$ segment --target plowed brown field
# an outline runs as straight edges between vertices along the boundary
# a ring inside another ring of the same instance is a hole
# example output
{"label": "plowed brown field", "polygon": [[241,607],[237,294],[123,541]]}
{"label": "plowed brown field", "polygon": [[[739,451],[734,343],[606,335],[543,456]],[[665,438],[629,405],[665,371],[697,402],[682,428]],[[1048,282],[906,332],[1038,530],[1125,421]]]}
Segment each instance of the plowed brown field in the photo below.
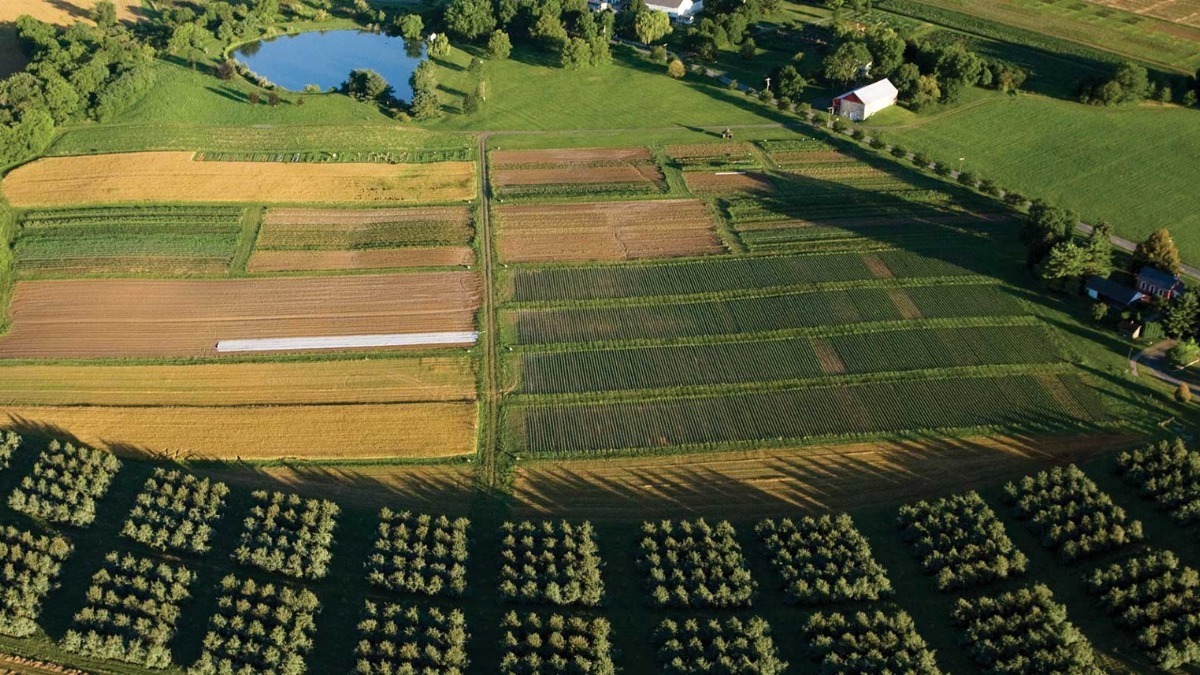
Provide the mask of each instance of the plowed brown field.
{"label": "plowed brown field", "polygon": [[712,217],[704,203],[698,200],[678,199],[669,200],[502,206],[496,210],[499,227],[499,249],[501,260],[508,262],[615,260],[721,253],[724,249],[714,229]]}
{"label": "plowed brown field", "polygon": [[223,339],[326,336],[471,330],[480,295],[478,276],[468,272],[434,272],[397,275],[198,281],[119,280],[18,282],[11,309],[11,331],[0,340],[0,358],[168,357],[214,355],[216,341]]}
{"label": "plowed brown field", "polygon": [[145,202],[315,202],[400,203],[461,201],[474,197],[475,174],[472,162],[401,164],[369,163],[291,163],[194,161],[190,152],[146,152],[102,155],[43,158],[12,171],[0,186],[13,206],[57,206],[64,205]]}
{"label": "plowed brown field", "polygon": [[256,251],[251,258],[248,269],[253,272],[378,269],[417,267],[461,266],[474,264],[474,253],[471,248],[463,246],[423,247],[388,249],[346,250],[322,250]]}
{"label": "plowed brown field", "polygon": [[498,150],[490,153],[490,163],[496,168],[511,166],[542,164],[583,164],[597,162],[625,162],[641,160],[647,161],[653,158],[646,147],[634,147],[632,148],[589,148],[567,149],[515,150]]}
{"label": "plowed brown field", "polygon": [[663,175],[657,166],[646,164],[641,165],[591,166],[574,166],[543,168],[519,168],[498,170],[493,173],[493,182],[497,187],[540,185],[572,185],[614,183],[624,184],[657,182],[663,180]]}
{"label": "plowed brown field", "polygon": [[684,177],[689,189],[699,193],[738,193],[769,194],[775,191],[774,185],[766,175],[753,172],[739,173],[727,173],[687,172]]}

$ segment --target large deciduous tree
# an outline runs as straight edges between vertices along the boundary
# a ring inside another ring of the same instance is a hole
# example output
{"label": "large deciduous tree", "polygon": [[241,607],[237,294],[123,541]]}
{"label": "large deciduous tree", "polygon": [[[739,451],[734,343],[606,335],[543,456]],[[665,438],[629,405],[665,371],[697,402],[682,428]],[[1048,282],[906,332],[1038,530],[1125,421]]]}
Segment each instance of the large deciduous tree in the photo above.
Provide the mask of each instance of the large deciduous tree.
{"label": "large deciduous tree", "polygon": [[446,9],[444,18],[449,31],[467,40],[474,40],[492,31],[496,26],[496,19],[493,13],[492,5],[489,0],[452,0]]}
{"label": "large deciduous tree", "polygon": [[1136,246],[1133,256],[1133,261],[1135,268],[1150,266],[1175,274],[1179,274],[1181,270],[1181,263],[1178,251],[1172,237],[1167,229],[1161,227]]}
{"label": "large deciduous tree", "polygon": [[646,11],[637,15],[634,21],[634,29],[639,41],[645,44],[649,44],[658,40],[668,34],[671,29],[669,16],[663,12],[651,11]]}
{"label": "large deciduous tree", "polygon": [[833,82],[841,84],[848,84],[858,79],[863,68],[872,61],[871,53],[863,43],[856,41],[842,43],[823,63],[825,77]]}

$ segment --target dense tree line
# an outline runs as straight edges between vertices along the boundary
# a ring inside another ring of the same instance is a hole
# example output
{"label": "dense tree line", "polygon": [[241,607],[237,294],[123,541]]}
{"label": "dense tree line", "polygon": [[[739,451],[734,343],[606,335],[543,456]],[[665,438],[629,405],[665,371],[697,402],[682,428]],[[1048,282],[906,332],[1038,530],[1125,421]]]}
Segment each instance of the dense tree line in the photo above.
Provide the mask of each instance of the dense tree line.
{"label": "dense tree line", "polygon": [[232,555],[237,562],[302,579],[320,579],[326,576],[331,558],[330,548],[334,540],[333,534],[340,509],[334,502],[313,499],[305,500],[298,495],[259,490],[251,494],[256,502],[245,522],[240,544]]}
{"label": "dense tree line", "polygon": [[780,659],[771,636],[769,624],[762,618],[752,617],[744,621],[735,617],[724,619],[686,619],[682,623],[668,619],[659,626],[655,635],[662,672],[666,675],[690,675],[719,672],[729,675],[780,675],[786,671],[788,664]]}
{"label": "dense tree line", "polygon": [[1173,552],[1155,551],[1124,560],[1092,572],[1086,579],[1088,590],[1098,598],[1104,610],[1120,626],[1135,633],[1138,646],[1149,653],[1162,669],[1168,670],[1200,661],[1200,595],[1196,592],[1200,582],[1200,572],[1182,565]]}
{"label": "dense tree line", "polygon": [[56,581],[63,563],[71,553],[72,547],[64,537],[37,536],[29,532],[7,526],[0,529],[0,633],[16,637],[24,637],[34,634],[38,629],[36,622],[45,595],[56,586]]}
{"label": "dense tree line", "polygon": [[103,568],[93,576],[85,607],[74,616],[74,627],[65,634],[61,643],[65,649],[94,658],[119,660],[155,668],[170,667],[172,660],[169,644],[174,635],[180,612],[180,604],[190,597],[190,587],[196,576],[188,569],[129,555],[114,552],[107,555]]}
{"label": "dense tree line", "polygon": [[443,515],[436,518],[426,514],[415,514],[409,511],[396,512],[384,507],[381,511],[374,548],[366,563],[368,580],[375,586],[393,591],[439,596],[461,597],[467,586],[468,535],[469,520],[465,518],[450,519]]}
{"label": "dense tree line", "polygon": [[1055,601],[1050,590],[1041,583],[1034,586],[995,596],[958,600],[952,616],[961,633],[961,639],[976,662],[990,675],[1101,675],[1092,646],[1077,628],[1067,620],[1066,608]]}
{"label": "dense tree line", "polygon": [[1025,555],[1014,546],[994,513],[976,492],[971,492],[931,501],[924,501],[900,507],[899,524],[902,539],[910,544],[925,572],[934,575],[939,590],[961,589],[1019,575],[1025,571],[1028,563]]}
{"label": "dense tree line", "polygon": [[803,630],[811,655],[821,664],[822,675],[859,675],[863,673],[904,673],[908,675],[941,675],[934,655],[916,629],[911,617],[902,610],[887,612],[878,610],[871,612],[858,612],[852,615],[837,613],[816,613],[806,621]]}
{"label": "dense tree line", "polygon": [[360,675],[401,675],[405,673],[428,675],[463,675],[468,665],[466,644],[469,637],[463,612],[459,610],[444,611],[435,607],[403,607],[393,604],[380,605],[371,601],[366,602],[365,617],[357,626],[362,637],[355,650],[357,660],[354,672]]}
{"label": "dense tree line", "polygon": [[662,607],[723,608],[730,607],[746,607],[750,605],[756,586],[746,565],[732,525],[727,520],[711,525],[703,519],[693,520],[650,522],[643,523],[643,536],[640,546],[639,566],[647,577],[647,585],[655,605]]}
{"label": "dense tree line", "polygon": [[209,631],[204,638],[202,656],[189,670],[190,675],[214,675],[232,673],[254,673],[258,675],[300,675],[306,672],[305,657],[312,648],[316,614],[319,610],[318,598],[309,590],[271,584],[260,584],[251,579],[241,579],[231,575],[222,580],[217,612],[211,618]]}
{"label": "dense tree line", "polygon": [[787,592],[793,600],[806,604],[828,603],[849,600],[877,600],[893,593],[884,568],[876,562],[866,539],[857,529],[849,515],[842,514],[837,516],[803,517],[796,520],[786,518],[780,521],[764,520],[757,525],[756,533],[770,554],[772,564],[784,579]]}
{"label": "dense tree line", "polygon": [[601,574],[601,564],[594,528],[589,521],[576,526],[566,521],[543,521],[537,524],[525,521],[520,523],[504,522],[502,535],[500,593],[505,599],[512,601],[595,607],[601,604],[604,594],[604,586]]}
{"label": "dense tree line", "polygon": [[1050,469],[1006,485],[1004,491],[1004,501],[1010,505],[1014,515],[1025,522],[1032,533],[1038,536],[1043,546],[1054,551],[1065,561],[1075,561],[1143,540],[1142,524],[1138,521],[1129,521],[1124,510],[1120,507],[1075,465]]}
{"label": "dense tree line", "polygon": [[159,551],[186,552],[201,554],[209,551],[214,525],[220,518],[229,490],[225,484],[204,479],[176,470],[158,468],[147,481],[122,529],[122,535]]}
{"label": "dense tree line", "polygon": [[110,453],[79,446],[52,441],[47,450],[41,454],[30,475],[23,478],[19,486],[9,497],[8,504],[12,509],[46,521],[83,527],[92,523],[95,517],[95,502],[106,494],[113,478],[121,466],[120,461]]}
{"label": "dense tree line", "polygon": [[[513,42],[520,42],[550,54],[565,68],[575,69],[608,65],[612,62],[609,39],[615,35],[616,14],[608,11],[591,12],[585,0],[496,0],[451,0],[446,4],[442,19],[450,34],[470,42],[487,42],[489,55],[493,58],[507,58]],[[644,3],[631,3],[630,15],[646,10]]]}
{"label": "dense tree line", "polygon": [[613,675],[616,671],[611,659],[611,627],[607,619],[601,617],[587,618],[576,616],[566,618],[557,614],[548,616],[531,613],[520,615],[516,612],[508,612],[502,620],[502,654],[499,672],[505,675],[539,675],[543,673],[571,673],[579,675]]}
{"label": "dense tree line", "polygon": [[0,470],[7,469],[11,464],[12,458],[22,442],[22,438],[14,432],[8,431],[6,432],[0,432]]}
{"label": "dense tree line", "polygon": [[1117,458],[1118,472],[1127,483],[1138,487],[1141,495],[1152,500],[1159,509],[1165,511],[1178,523],[1188,525],[1200,521],[1200,453],[1189,450],[1181,438],[1171,441],[1163,440],[1144,448],[1121,453]]}

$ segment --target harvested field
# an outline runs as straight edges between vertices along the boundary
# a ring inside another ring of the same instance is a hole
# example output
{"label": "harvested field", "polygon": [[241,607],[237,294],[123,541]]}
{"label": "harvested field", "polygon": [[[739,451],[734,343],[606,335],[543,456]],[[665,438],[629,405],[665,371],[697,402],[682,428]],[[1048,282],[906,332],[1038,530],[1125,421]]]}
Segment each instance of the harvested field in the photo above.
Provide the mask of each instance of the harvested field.
{"label": "harvested field", "polygon": [[663,177],[661,171],[654,165],[615,165],[617,166],[533,168],[509,169],[494,172],[493,183],[501,189],[511,186],[600,184],[605,183],[618,183],[629,184],[661,181]]}
{"label": "harvested field", "polygon": [[192,281],[123,280],[19,282],[11,308],[11,331],[0,340],[0,358],[180,357],[214,355],[218,339],[281,338],[474,330],[474,313],[480,301],[478,277],[468,272],[433,272],[395,275]]}
{"label": "harvested field", "polygon": [[315,202],[400,203],[461,201],[474,197],[475,175],[472,162],[452,162],[409,164],[353,163],[282,163],[193,161],[193,152],[144,152],[107,155],[44,158],[16,169],[0,185],[12,205],[21,207],[144,202]]}
{"label": "harvested field", "polygon": [[[61,26],[67,26],[78,21],[86,21],[97,0],[4,0],[0,5],[0,23],[14,22],[19,16],[27,14],[42,21]],[[113,0],[119,21],[134,21],[143,15],[142,4],[137,0]]]}
{"label": "harvested field", "polygon": [[512,150],[498,150],[490,153],[491,167],[498,168],[527,165],[608,163],[617,162],[650,161],[652,157],[648,149],[643,147],[631,148],[594,148],[572,149]]}
{"label": "harvested field", "polygon": [[499,255],[503,262],[522,262],[621,260],[722,253],[724,249],[715,231],[712,217],[704,203],[698,200],[679,199],[674,200],[502,206],[495,210],[499,225]]}
{"label": "harvested field", "polygon": [[[1200,28],[1200,3],[1196,0],[1089,0],[1094,3],[1179,24]],[[1196,41],[1200,35],[1193,31],[1182,31],[1178,32],[1168,31],[1172,34],[1185,39]]]}
{"label": "harvested field", "polygon": [[271,209],[266,213],[256,246],[264,250],[351,250],[456,244],[467,245],[472,237],[471,214],[466,206],[447,206],[392,209],[325,209],[285,208]]}
{"label": "harvested field", "polygon": [[712,173],[690,172],[685,174],[685,180],[689,189],[696,193],[707,194],[748,193],[759,195],[769,194],[775,192],[775,186],[767,175],[755,172],[718,172]]}
{"label": "harvested field", "polygon": [[0,427],[47,431],[58,437],[75,438],[87,445],[127,455],[171,458],[264,460],[281,458],[324,459],[438,458],[474,452],[477,412],[473,401],[384,405],[314,405],[251,407],[0,407]]}
{"label": "harvested field", "polygon": [[498,196],[508,197],[589,194],[637,194],[663,191],[665,187],[665,176],[646,148],[594,148],[584,149],[510,151],[495,151],[490,156],[492,169],[491,182]]}
{"label": "harvested field", "polygon": [[446,246],[385,249],[351,250],[302,250],[256,251],[250,260],[248,269],[252,272],[272,272],[295,271],[380,269],[420,267],[463,266],[474,264],[475,258],[473,250],[465,246]]}
{"label": "harvested field", "polygon": [[1082,461],[1099,454],[1136,445],[1139,437],[1117,433],[1025,439],[996,437],[892,442],[695,455],[559,462],[538,462],[517,467],[515,487],[517,517],[552,514],[556,517],[611,520],[687,515],[728,518],[792,515],[798,510],[812,512],[842,511],[903,500],[913,500],[1013,478],[1044,467]]}
{"label": "harvested field", "polygon": [[458,401],[475,399],[475,376],[470,358],[465,355],[308,362],[250,363],[228,363],[185,365],[24,365],[0,366],[0,379],[5,383],[0,393],[0,405],[21,406],[221,406]]}

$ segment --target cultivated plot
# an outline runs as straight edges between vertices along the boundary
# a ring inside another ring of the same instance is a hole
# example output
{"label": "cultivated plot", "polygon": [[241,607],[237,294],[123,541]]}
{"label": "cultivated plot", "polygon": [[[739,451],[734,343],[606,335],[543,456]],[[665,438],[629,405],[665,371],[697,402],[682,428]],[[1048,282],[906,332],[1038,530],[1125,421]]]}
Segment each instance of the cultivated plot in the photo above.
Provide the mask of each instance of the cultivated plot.
{"label": "cultivated plot", "polygon": [[572,149],[493,151],[490,156],[492,186],[496,195],[502,197],[545,196],[568,196],[580,194],[642,194],[660,192],[666,188],[663,173],[646,148],[593,148],[589,149]]}

